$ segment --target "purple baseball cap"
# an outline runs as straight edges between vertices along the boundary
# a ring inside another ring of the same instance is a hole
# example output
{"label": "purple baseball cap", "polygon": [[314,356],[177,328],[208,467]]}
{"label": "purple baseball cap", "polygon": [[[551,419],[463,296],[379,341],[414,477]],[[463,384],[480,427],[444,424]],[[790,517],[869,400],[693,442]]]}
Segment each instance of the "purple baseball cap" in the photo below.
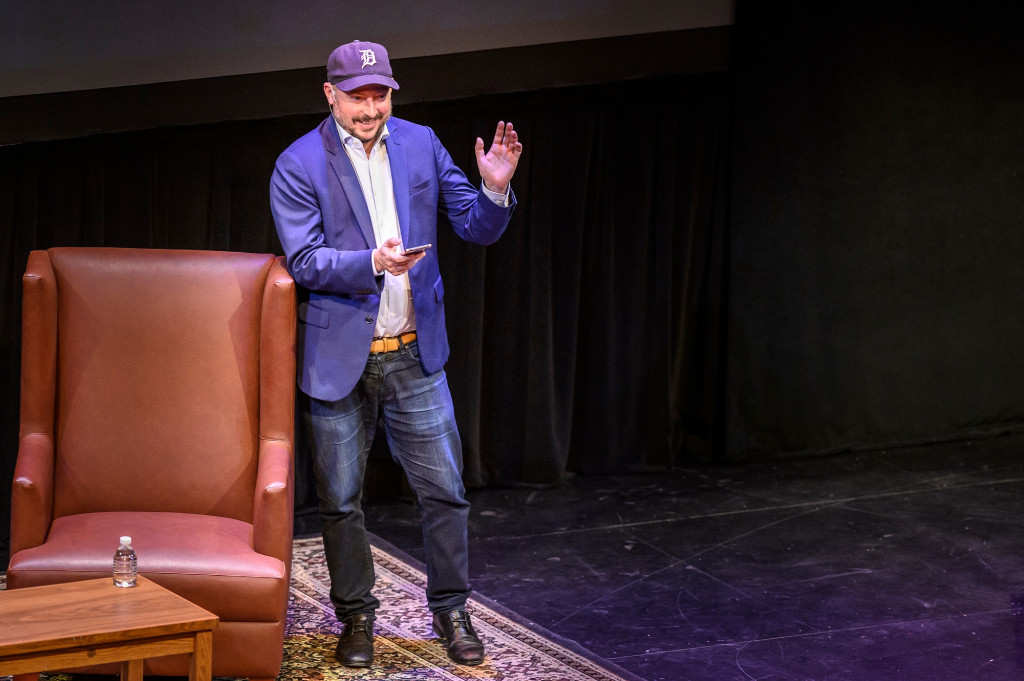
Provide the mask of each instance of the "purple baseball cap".
{"label": "purple baseball cap", "polygon": [[350,91],[369,84],[379,84],[398,90],[400,85],[393,79],[387,51],[381,44],[356,40],[338,47],[331,54],[327,63],[327,75],[328,81],[342,91]]}

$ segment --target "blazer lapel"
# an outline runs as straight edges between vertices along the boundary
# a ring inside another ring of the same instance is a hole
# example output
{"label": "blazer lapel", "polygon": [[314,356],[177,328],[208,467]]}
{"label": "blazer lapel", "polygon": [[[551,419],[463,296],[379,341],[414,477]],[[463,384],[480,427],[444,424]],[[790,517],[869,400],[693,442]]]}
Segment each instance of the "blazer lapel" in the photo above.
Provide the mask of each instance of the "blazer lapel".
{"label": "blazer lapel", "polygon": [[387,148],[396,210],[403,246],[417,245],[409,242],[409,186],[407,150],[402,141],[400,131],[402,126],[392,118],[388,125],[389,134],[385,141]]}
{"label": "blazer lapel", "polygon": [[346,152],[342,147],[336,124],[333,117],[328,117],[321,127],[321,134],[328,156],[329,164],[336,177],[345,197],[345,201],[332,200],[332,210],[334,214],[334,224],[343,225],[351,216],[344,211],[346,207],[350,208],[360,230],[370,248],[376,247],[376,240],[370,215],[356,174]]}

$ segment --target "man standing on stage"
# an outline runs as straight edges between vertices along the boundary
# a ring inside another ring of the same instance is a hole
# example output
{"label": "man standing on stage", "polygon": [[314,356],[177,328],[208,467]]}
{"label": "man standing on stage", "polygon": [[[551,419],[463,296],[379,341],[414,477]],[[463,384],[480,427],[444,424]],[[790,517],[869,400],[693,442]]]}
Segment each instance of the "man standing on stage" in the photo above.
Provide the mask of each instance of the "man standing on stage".
{"label": "man standing on stage", "polygon": [[461,478],[462,450],[444,368],[449,352],[436,244],[438,215],[464,240],[485,245],[495,242],[505,230],[516,202],[509,186],[523,148],[511,123],[499,122],[489,150],[478,137],[475,150],[482,187],[473,187],[429,128],[391,117],[392,90],[398,90],[384,46],[358,40],[338,47],[329,57],[323,89],[332,115],[281,153],[271,180],[271,207],[287,264],[301,291],[298,347],[301,390],[309,396],[315,469],[332,603],[343,626],[335,657],[349,667],[372,665],[374,614],[380,602],[371,594],[374,571],[361,508],[361,492],[368,453],[380,421],[394,459],[402,465],[422,513],[428,582],[427,599],[435,632],[444,642],[449,658],[460,664],[480,664],[485,654],[465,607],[469,592],[467,523],[469,507]]}

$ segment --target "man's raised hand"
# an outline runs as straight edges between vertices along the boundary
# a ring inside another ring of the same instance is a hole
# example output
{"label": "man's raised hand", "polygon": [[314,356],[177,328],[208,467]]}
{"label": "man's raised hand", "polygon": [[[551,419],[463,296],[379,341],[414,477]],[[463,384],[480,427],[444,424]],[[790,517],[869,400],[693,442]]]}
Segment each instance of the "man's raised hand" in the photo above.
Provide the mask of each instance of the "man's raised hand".
{"label": "man's raised hand", "polygon": [[515,172],[523,147],[511,122],[499,122],[490,148],[484,153],[484,143],[481,138],[477,138],[475,148],[476,157],[480,174],[486,187],[490,190],[497,193],[504,193],[507,189],[510,181]]}

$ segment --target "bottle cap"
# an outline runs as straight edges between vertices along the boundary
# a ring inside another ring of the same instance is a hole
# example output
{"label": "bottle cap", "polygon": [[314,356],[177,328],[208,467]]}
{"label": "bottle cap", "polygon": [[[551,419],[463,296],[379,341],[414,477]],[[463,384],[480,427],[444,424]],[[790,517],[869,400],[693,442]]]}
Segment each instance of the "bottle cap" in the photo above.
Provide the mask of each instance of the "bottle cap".
{"label": "bottle cap", "polygon": [[120,543],[123,545],[129,545],[131,542],[131,537],[129,536],[121,536],[120,539]]}

